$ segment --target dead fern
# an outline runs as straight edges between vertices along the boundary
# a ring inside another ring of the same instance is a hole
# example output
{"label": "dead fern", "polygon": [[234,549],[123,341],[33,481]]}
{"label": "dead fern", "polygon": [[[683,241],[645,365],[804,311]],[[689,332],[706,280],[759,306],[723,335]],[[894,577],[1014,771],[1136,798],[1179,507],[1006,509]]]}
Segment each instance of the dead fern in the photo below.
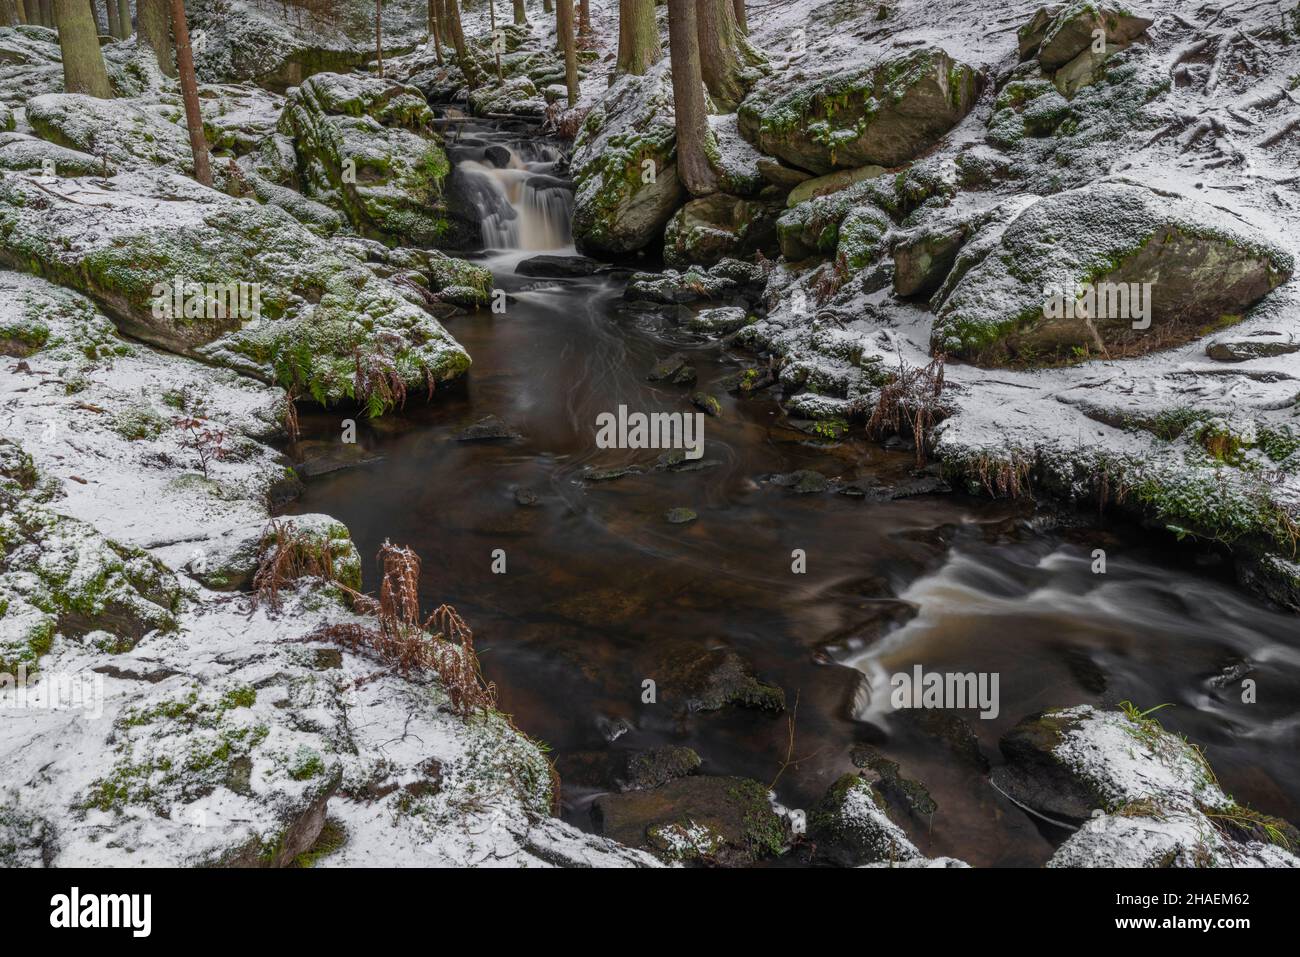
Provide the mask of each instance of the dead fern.
{"label": "dead fern", "polygon": [[875,405],[867,424],[867,433],[876,438],[910,432],[914,440],[917,468],[923,466],[927,459],[929,436],[934,426],[951,414],[951,408],[944,398],[944,356],[936,356],[926,367],[911,367],[900,355],[898,372],[881,388]]}
{"label": "dead fern", "polygon": [[305,577],[316,577],[341,585],[337,580],[332,541],[327,537],[316,538],[305,531],[287,523],[272,520],[259,545],[257,570],[253,579],[253,598],[255,603],[264,603],[277,611],[282,605],[280,593],[298,579]]}

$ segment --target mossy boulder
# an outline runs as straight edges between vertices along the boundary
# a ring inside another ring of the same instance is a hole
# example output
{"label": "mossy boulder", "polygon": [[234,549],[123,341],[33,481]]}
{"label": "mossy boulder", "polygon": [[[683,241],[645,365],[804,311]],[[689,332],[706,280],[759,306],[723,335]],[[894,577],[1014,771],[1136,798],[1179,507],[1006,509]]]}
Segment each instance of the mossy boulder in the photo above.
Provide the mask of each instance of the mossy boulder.
{"label": "mossy boulder", "polygon": [[1044,70],[1053,71],[1066,65],[1093,44],[1095,31],[1101,31],[1107,44],[1126,44],[1144,33],[1153,20],[1123,7],[1094,3],[1089,0],[1077,0],[1066,5],[1043,24],[1041,10],[1021,33],[1021,49],[1022,57],[1028,52],[1037,33],[1036,24],[1042,23],[1042,33],[1035,50],[1038,61]]}
{"label": "mossy boulder", "polygon": [[975,68],[956,61],[939,47],[928,46],[854,69],[826,74],[791,87],[786,79],[774,78],[759,84],[739,107],[740,132],[763,152],[797,167],[819,174],[871,165],[894,167],[914,159],[952,128],[971,110],[978,96],[979,82]]}
{"label": "mossy boulder", "polygon": [[[996,224],[986,239],[966,244],[935,302],[932,348],[982,364],[1040,364],[1088,354],[1134,355],[1188,340],[1241,318],[1247,309],[1292,275],[1292,258],[1258,234],[1206,204],[1123,183],[1104,183],[1044,198],[1027,206],[1007,224]],[[1136,283],[1150,309],[1150,324],[1133,315],[1136,299],[1126,308],[1117,297],[1131,288]],[[1116,293],[1091,306],[1075,305],[1076,297],[1106,284]]]}
{"label": "mossy boulder", "polygon": [[162,167],[192,174],[193,164],[180,95],[163,93],[142,97],[105,100],[82,94],[57,93],[38,96],[27,102],[27,118],[41,139],[100,159],[109,169],[136,169]]}
{"label": "mossy boulder", "polygon": [[887,172],[882,166],[870,165],[851,170],[843,170],[802,181],[791,190],[787,197],[786,203],[787,207],[793,207],[812,199],[841,191],[858,182],[879,177]]}
{"label": "mossy boulder", "polygon": [[45,172],[51,170],[56,175],[74,176],[111,175],[117,171],[115,167],[96,156],[58,145],[39,138],[16,132],[0,132],[0,170]]}
{"label": "mossy boulder", "polygon": [[622,844],[647,849],[665,861],[699,863],[739,867],[782,852],[786,840],[783,822],[770,805],[767,789],[756,781],[735,777],[709,777],[694,775],[672,780],[658,788],[599,796],[592,807],[592,814],[600,833]]}
{"label": "mossy boulder", "polygon": [[443,183],[451,169],[440,138],[433,129],[433,116],[422,94],[416,88],[373,77],[321,73],[313,76],[290,93],[277,129],[294,140],[306,195],[341,210],[360,233],[394,241],[432,247],[446,238],[453,229],[443,196]]}
{"label": "mossy boulder", "polygon": [[724,193],[716,193],[688,202],[671,218],[665,231],[664,261],[675,268],[693,264],[711,266],[725,258],[746,258],[760,251],[773,259],[779,252],[775,223],[780,209],[778,204],[744,199]]}
{"label": "mossy boulder", "polygon": [[885,802],[867,779],[856,774],[845,774],[835,781],[808,818],[809,835],[818,845],[818,850],[836,862],[849,866],[880,862],[896,863],[922,858],[921,854],[902,829],[890,819]]}
{"label": "mossy boulder", "polygon": [[654,243],[686,195],[677,174],[672,82],[665,63],[643,76],[620,76],[602,100],[588,114],[576,138],[571,167],[576,186],[572,231],[579,251],[594,255],[621,255],[642,249]]}
{"label": "mossy boulder", "polygon": [[[0,263],[36,273],[91,296],[126,334],[163,348],[231,368],[324,403],[350,399],[363,403],[371,414],[380,414],[397,401],[399,387],[423,390],[433,383],[457,377],[469,366],[469,357],[434,318],[366,265],[318,238],[280,209],[231,198],[180,176],[157,172],[96,181],[94,202],[81,200],[81,182],[68,179],[42,189],[22,174],[0,179]],[[209,300],[208,284],[218,293],[238,284],[258,292],[259,310],[249,318]],[[198,315],[168,317],[167,304],[178,280]]]}
{"label": "mossy boulder", "polygon": [[274,561],[281,550],[290,550],[294,560],[288,567],[312,567],[328,569],[328,578],[355,590],[361,589],[361,562],[346,525],[326,515],[307,514],[286,516],[273,523],[259,523],[239,526],[193,548],[183,570],[206,587],[220,591],[249,590],[261,560]]}

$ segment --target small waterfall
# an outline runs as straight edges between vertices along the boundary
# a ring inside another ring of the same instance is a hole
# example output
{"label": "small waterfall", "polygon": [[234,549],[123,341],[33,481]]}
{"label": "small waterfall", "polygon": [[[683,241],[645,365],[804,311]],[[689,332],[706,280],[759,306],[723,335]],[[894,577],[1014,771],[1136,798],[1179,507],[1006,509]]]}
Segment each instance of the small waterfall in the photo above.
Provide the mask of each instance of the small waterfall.
{"label": "small waterfall", "polygon": [[[553,250],[567,248],[571,241],[572,189],[567,183],[550,175],[560,155],[551,148],[543,146],[522,147],[530,155],[526,158],[514,149],[497,146],[488,148],[484,159],[464,159],[458,166],[485,188],[476,191],[475,205],[480,214],[483,243],[488,249]],[[505,166],[493,161],[506,159]]]}

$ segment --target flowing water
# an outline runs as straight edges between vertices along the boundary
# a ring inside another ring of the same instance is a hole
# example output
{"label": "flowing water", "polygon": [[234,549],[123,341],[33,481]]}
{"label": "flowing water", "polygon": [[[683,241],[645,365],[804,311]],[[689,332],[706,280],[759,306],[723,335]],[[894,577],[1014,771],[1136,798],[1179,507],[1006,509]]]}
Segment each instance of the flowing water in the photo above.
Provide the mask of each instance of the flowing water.
{"label": "flowing water", "polygon": [[[1295,617],[1273,611],[1239,589],[1216,557],[1158,542],[1128,526],[1049,517],[1028,505],[937,493],[888,501],[830,493],[800,495],[766,478],[804,468],[860,485],[890,487],[913,481],[912,454],[857,440],[822,446],[788,424],[771,398],[738,399],[719,384],[753,357],[687,335],[657,312],[628,306],[618,273],[562,282],[519,277],[515,265],[540,251],[567,253],[570,194],[551,179],[559,153],[542,141],[471,129],[452,157],[479,188],[487,264],[513,299],[505,314],[482,312],[448,321],[475,361],[469,377],[431,402],[363,427],[358,440],[379,462],[314,478],[296,509],[331,513],[347,523],[367,559],[385,538],[413,546],[424,560],[423,593],[428,603],[452,602],[473,626],[484,669],[521,728],[551,744],[564,781],[564,817],[586,829],[609,755],[671,743],[690,745],[704,758],[703,772],[772,780],[784,805],[809,809],[838,775],[853,770],[853,746],[872,745],[928,788],[939,809],[908,826],[924,852],[958,856],[974,864],[1040,864],[1068,833],[1034,820],[993,790],[972,744],[996,765],[998,737],[1025,715],[1053,705],[1171,702],[1161,721],[1204,746],[1227,791],[1264,811],[1295,819],[1300,809],[1296,700],[1300,700],[1300,641]],[[643,681],[670,683],[675,667],[710,649],[731,649],[762,677],[784,688],[790,708],[780,717],[742,708],[690,714],[665,701],[642,703]],[[718,396],[723,414],[706,420],[704,469],[653,470],[656,452],[597,449],[596,416],[618,410],[684,412],[696,388]],[[928,671],[998,673],[1000,713],[894,711],[885,704],[889,677],[920,664]],[[677,350],[687,352],[700,377],[692,389],[646,381],[652,364]],[[458,443],[453,434],[491,413],[523,435],[499,442]],[[337,439],[338,415],[304,415],[306,438]],[[614,481],[592,482],[589,471],[633,464],[647,468]],[[699,514],[690,525],[669,524],[664,513],[683,506]],[[508,161],[485,159],[482,144],[509,146]],[[1240,700],[1245,676],[1257,682],[1258,703]],[[1107,552],[1106,574],[1091,571],[1096,547]],[[794,549],[806,553],[806,574],[791,573]],[[492,571],[496,549],[505,551],[506,574]]]}

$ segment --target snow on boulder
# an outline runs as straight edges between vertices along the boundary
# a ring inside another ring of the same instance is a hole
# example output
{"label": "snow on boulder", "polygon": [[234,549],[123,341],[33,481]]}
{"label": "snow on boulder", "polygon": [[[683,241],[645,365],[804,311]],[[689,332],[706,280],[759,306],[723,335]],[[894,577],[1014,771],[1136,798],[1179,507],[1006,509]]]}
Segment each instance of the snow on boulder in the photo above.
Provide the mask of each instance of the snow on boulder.
{"label": "snow on boulder", "polygon": [[126,334],[174,352],[200,358],[282,386],[294,393],[324,403],[356,398],[377,415],[398,401],[397,385],[422,391],[432,383],[457,377],[469,367],[469,357],[431,314],[411,303],[396,285],[314,235],[279,208],[232,198],[172,173],[125,173],[108,180],[62,180],[45,185],[22,173],[0,178],[0,263],[40,274],[86,294],[98,302]]}
{"label": "snow on boulder", "polygon": [[576,138],[571,166],[576,186],[573,232],[578,251],[594,255],[619,255],[645,248],[656,240],[687,194],[677,175],[675,119],[671,78],[665,61],[643,76],[624,75],[617,80],[602,100],[588,114]]}
{"label": "snow on boulder", "polygon": [[1292,825],[1237,804],[1221,790],[1202,752],[1184,739],[1163,729],[1151,715],[1134,710],[1102,711],[1086,705],[1033,715],[1021,721],[999,742],[1007,763],[993,771],[993,784],[1016,803],[1038,815],[1065,826],[1082,825],[1048,862],[1052,867],[1300,866],[1292,852],[1300,835]]}
{"label": "snow on boulder", "polygon": [[439,136],[433,130],[433,115],[421,93],[415,88],[374,77],[320,73],[291,92],[277,127],[282,134],[292,137],[299,159],[305,191],[310,198],[340,209],[359,232],[379,238],[430,246],[438,244],[453,229],[443,198],[443,182],[451,170]]}
{"label": "snow on boulder", "polygon": [[1061,68],[1091,47],[1100,32],[1107,44],[1126,44],[1144,33],[1152,23],[1152,19],[1126,7],[1096,4],[1085,0],[1076,0],[1052,14],[1045,8],[1040,9],[1019,34],[1019,43],[1022,60],[1035,53],[1044,70],[1052,71]]}
{"label": "snow on boulder", "polygon": [[951,272],[931,303],[935,309],[932,348],[983,365],[1037,365],[1098,354],[1112,357],[1141,354],[1193,339],[1213,328],[1239,320],[1243,312],[1292,276],[1293,259],[1254,229],[1207,204],[1127,183],[1105,182],[1039,199],[1006,223],[998,223],[963,247]]}
{"label": "snow on boulder", "polygon": [[686,203],[670,220],[665,231],[664,261],[668,266],[679,267],[691,264],[710,266],[725,258],[746,258],[760,250],[773,259],[780,252],[775,224],[782,205],[744,199],[724,193],[715,193]]}
{"label": "snow on boulder", "polygon": [[970,111],[978,97],[979,79],[975,68],[955,60],[939,47],[929,46],[846,71],[838,70],[792,86],[788,77],[773,77],[759,83],[741,105],[739,115],[740,132],[762,151],[797,167],[819,174],[871,165],[894,167],[912,160],[934,144]]}

